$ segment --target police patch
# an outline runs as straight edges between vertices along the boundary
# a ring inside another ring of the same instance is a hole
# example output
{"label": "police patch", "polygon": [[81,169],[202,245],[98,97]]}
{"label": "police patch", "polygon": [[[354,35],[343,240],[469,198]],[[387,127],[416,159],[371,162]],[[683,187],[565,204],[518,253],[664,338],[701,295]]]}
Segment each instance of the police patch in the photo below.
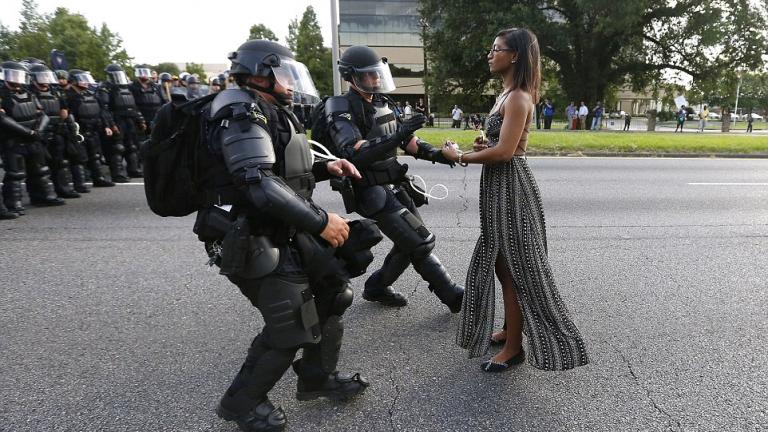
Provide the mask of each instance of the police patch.
{"label": "police patch", "polygon": [[252,122],[266,126],[267,122],[268,122],[267,118],[263,113],[256,111],[251,111],[250,115],[252,120]]}
{"label": "police patch", "polygon": [[352,117],[350,113],[342,113],[344,114],[340,114],[339,117],[342,117],[350,121],[351,121]]}

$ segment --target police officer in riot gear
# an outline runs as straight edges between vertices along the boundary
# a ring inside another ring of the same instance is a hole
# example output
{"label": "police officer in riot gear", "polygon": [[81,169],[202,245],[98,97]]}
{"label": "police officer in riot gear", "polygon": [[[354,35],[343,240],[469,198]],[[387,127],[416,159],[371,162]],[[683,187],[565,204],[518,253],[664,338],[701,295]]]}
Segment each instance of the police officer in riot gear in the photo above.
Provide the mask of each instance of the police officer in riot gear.
{"label": "police officer in riot gear", "polygon": [[164,72],[159,75],[160,85],[160,96],[161,94],[163,104],[171,101],[171,90],[173,87],[173,82],[171,74],[167,72]]}
{"label": "police officer in riot gear", "polygon": [[52,179],[56,193],[62,198],[77,198],[81,195],[74,190],[72,174],[70,167],[70,158],[73,158],[76,164],[84,163],[79,158],[81,153],[77,148],[76,138],[77,128],[73,117],[69,115],[64,95],[53,86],[58,87],[58,80],[52,71],[42,63],[36,63],[29,66],[32,84],[30,89],[42,106],[44,111],[50,120],[47,128],[43,132],[42,137],[47,149]]}
{"label": "police officer in riot gear", "polygon": [[[69,110],[76,120],[80,128],[79,133],[85,138],[80,148],[86,152],[80,159],[85,159],[93,182],[94,187],[113,187],[115,183],[105,178],[101,170],[102,160],[102,143],[101,138],[102,134],[108,137],[112,135],[111,122],[111,117],[95,94],[90,88],[95,82],[90,73],[77,69],[71,69],[68,75],[69,85],[65,95]],[[84,181],[85,177],[83,165],[79,164],[72,167],[75,190],[81,193],[89,191]]]}
{"label": "police officer in riot gear", "polygon": [[[111,146],[107,146],[104,150],[108,157],[112,179],[117,182],[124,182],[129,181],[128,177],[138,178],[143,176],[138,153],[139,143],[139,133],[145,131],[147,127],[145,119],[138,108],[133,94],[129,88],[128,78],[122,67],[116,64],[110,64],[105,69],[107,79],[99,93],[100,98],[111,114],[115,125],[111,139]],[[126,163],[127,177],[122,164],[123,158]]]}
{"label": "police officer in riot gear", "polygon": [[354,202],[355,211],[365,217],[376,220],[382,232],[394,243],[381,268],[366,281],[362,298],[393,306],[405,306],[408,300],[391,286],[410,263],[429,285],[429,289],[454,313],[460,310],[464,289],[453,281],[433,252],[435,237],[424,224],[416,207],[426,201],[419,191],[405,176],[407,167],[397,161],[397,148],[401,149],[419,159],[453,165],[441,152],[412,134],[425,123],[425,117],[418,114],[402,122],[395,112],[395,103],[384,94],[395,89],[387,61],[367,46],[353,46],[346,50],[339,61],[339,70],[343,79],[349,82],[350,90],[342,96],[329,98],[325,105],[325,113],[334,152],[340,157],[347,158],[357,166],[364,178],[347,188],[345,202]]}
{"label": "police officer in riot gear", "polygon": [[152,71],[149,67],[143,66],[137,66],[135,69],[135,79],[129,88],[133,95],[135,102],[145,121],[149,122],[147,132],[149,135],[151,127],[151,123],[160,107],[163,103],[160,86],[150,79]]}
{"label": "police officer in riot gear", "polygon": [[[349,222],[334,213],[328,213],[312,202],[315,181],[328,179],[330,175],[359,177],[357,170],[347,161],[313,162],[304,130],[290,110],[293,92],[317,93],[305,67],[296,61],[288,49],[272,41],[250,40],[230,54],[231,70],[241,88],[224,90],[217,94],[205,112],[209,119],[209,150],[223,168],[221,175],[214,177],[215,197],[211,202],[220,204],[199,212],[196,232],[202,240],[216,219],[234,220],[219,244],[214,235],[207,239],[206,248],[221,270],[262,313],[265,324],[261,333],[253,340],[244,364],[221,400],[217,413],[223,419],[235,421],[244,432],[282,430],[286,425],[285,413],[269,401],[267,394],[291,365],[299,378],[296,396],[300,401],[322,397],[343,399],[362,393],[369,384],[359,374],[349,375],[339,373],[336,369],[343,332],[342,315],[353,299],[348,277],[362,274],[373,258],[370,252],[371,243],[355,246],[357,221]],[[380,241],[381,235],[370,220],[366,232],[373,230]],[[354,266],[352,256],[366,256]],[[303,348],[302,358],[293,361],[299,348]],[[161,110],[156,129],[160,131],[163,114]],[[226,204],[233,204],[231,211],[221,213]],[[340,255],[347,246],[355,253]],[[247,239],[239,247],[234,239]]]}
{"label": "police officer in riot gear", "polygon": [[49,120],[38,100],[25,88],[29,81],[29,70],[21,63],[10,61],[2,62],[4,85],[0,90],[0,126],[5,174],[2,192],[5,206],[8,210],[20,215],[26,211],[22,205],[22,193],[21,182],[25,180],[32,205],[49,206],[65,204],[64,200],[56,195],[50,177],[50,170],[45,161],[45,149],[40,136],[47,127]]}

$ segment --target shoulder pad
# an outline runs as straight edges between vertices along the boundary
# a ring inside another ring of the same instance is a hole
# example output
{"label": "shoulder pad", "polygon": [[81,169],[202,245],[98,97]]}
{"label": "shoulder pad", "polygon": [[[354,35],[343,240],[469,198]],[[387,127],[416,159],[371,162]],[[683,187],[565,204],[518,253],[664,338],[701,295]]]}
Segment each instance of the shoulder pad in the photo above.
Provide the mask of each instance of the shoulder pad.
{"label": "shoulder pad", "polygon": [[325,103],[325,111],[326,115],[330,115],[336,113],[343,113],[341,112],[351,113],[351,109],[349,101],[346,97],[342,96],[335,96],[327,99]]}
{"label": "shoulder pad", "polygon": [[217,113],[224,108],[230,105],[240,103],[251,104],[256,102],[255,98],[248,93],[240,89],[227,89],[216,94],[216,95],[211,104],[209,115],[211,119],[215,118]]}

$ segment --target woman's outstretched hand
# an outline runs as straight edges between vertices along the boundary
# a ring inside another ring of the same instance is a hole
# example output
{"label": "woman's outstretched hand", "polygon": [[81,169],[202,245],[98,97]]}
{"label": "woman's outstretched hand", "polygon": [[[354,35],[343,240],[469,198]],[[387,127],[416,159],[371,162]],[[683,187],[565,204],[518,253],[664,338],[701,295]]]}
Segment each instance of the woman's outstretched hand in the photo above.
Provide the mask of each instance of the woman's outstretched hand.
{"label": "woman's outstretched hand", "polygon": [[441,150],[444,157],[450,161],[454,162],[458,162],[459,154],[458,145],[454,142],[450,140],[446,140]]}

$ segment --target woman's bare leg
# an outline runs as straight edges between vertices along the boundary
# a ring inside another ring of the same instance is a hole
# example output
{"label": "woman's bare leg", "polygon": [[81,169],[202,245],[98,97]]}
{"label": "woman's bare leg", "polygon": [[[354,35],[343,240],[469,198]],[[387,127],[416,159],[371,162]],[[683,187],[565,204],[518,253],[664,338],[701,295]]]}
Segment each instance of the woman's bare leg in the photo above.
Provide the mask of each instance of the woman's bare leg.
{"label": "woman's bare leg", "polygon": [[513,280],[503,257],[500,253],[495,264],[496,275],[501,284],[505,309],[506,336],[506,342],[502,349],[492,360],[499,363],[506,361],[518,354],[522,348],[522,314],[518,300]]}

